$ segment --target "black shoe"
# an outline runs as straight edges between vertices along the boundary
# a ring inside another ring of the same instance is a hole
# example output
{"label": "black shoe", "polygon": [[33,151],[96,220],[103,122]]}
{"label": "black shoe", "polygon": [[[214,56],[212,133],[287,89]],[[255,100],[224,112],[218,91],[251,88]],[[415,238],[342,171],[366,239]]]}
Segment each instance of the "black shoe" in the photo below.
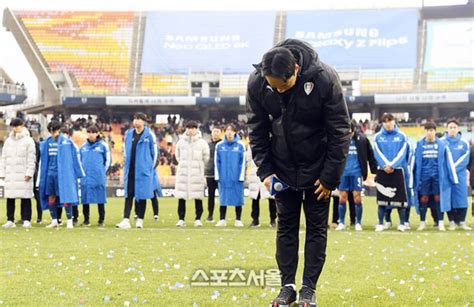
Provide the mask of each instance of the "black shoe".
{"label": "black shoe", "polygon": [[214,221],[212,216],[208,216],[206,220],[207,223],[211,223],[214,222]]}
{"label": "black shoe", "polygon": [[300,289],[299,293],[299,297],[298,306],[301,307],[317,307],[317,303],[316,299],[315,290],[311,289],[310,287],[304,286]]}
{"label": "black shoe", "polygon": [[98,227],[105,227],[105,225],[104,221],[99,221],[98,223]]}
{"label": "black shoe", "polygon": [[89,227],[90,225],[90,221],[86,220],[82,223],[82,227],[83,226]]}
{"label": "black shoe", "polygon": [[253,228],[257,228],[261,226],[260,225],[258,221],[253,220],[249,227]]}
{"label": "black shoe", "polygon": [[36,224],[41,224],[42,223],[42,219],[37,219],[36,222]]}
{"label": "black shoe", "polygon": [[58,219],[58,225],[62,225],[63,223],[62,219]]}
{"label": "black shoe", "polygon": [[273,307],[288,306],[295,302],[296,300],[296,291],[290,286],[285,286],[283,287],[282,287],[278,296],[270,303],[270,307]]}
{"label": "black shoe", "polygon": [[78,219],[73,219],[73,225],[76,226],[78,225]]}
{"label": "black shoe", "polygon": [[277,224],[276,226],[276,222],[274,219],[270,221],[270,227],[275,228],[276,228]]}

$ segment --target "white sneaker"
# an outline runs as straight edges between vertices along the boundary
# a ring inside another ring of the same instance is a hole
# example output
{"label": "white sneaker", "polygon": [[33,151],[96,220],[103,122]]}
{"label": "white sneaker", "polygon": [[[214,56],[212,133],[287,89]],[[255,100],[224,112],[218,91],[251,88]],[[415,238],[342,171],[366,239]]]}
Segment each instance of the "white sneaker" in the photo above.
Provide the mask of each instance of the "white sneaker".
{"label": "white sneaker", "polygon": [[32,226],[30,221],[25,221],[27,220],[23,221],[23,228],[31,228]]}
{"label": "white sneaker", "polygon": [[48,226],[47,224],[46,228],[58,228],[59,226],[58,220],[56,219],[52,219],[52,221]]}
{"label": "white sneaker", "polygon": [[202,220],[195,220],[194,225],[194,227],[202,227],[203,225],[201,221]]}
{"label": "white sneaker", "polygon": [[397,230],[401,232],[404,232],[406,230],[406,226],[405,225],[401,225],[401,224],[397,226]]}
{"label": "white sneaker", "polygon": [[438,226],[439,231],[443,231],[442,232],[446,231],[446,229],[444,223],[440,222],[438,225]]}
{"label": "white sneaker", "polygon": [[176,227],[185,227],[185,221],[180,219],[181,220],[178,220],[177,224],[176,222]]}
{"label": "white sneaker", "polygon": [[411,227],[409,223],[407,222],[404,223],[405,229],[406,230],[411,230]]}
{"label": "white sneaker", "polygon": [[426,223],[424,222],[420,222],[420,224],[418,228],[417,227],[417,231],[421,231],[425,230],[426,226]]}
{"label": "white sneaker", "polygon": [[131,229],[131,225],[129,219],[125,218],[120,222],[121,223],[116,224],[116,228],[125,229]]}
{"label": "white sneaker", "polygon": [[460,224],[460,228],[464,230],[468,231],[472,230],[472,228],[466,225],[465,222],[463,222]]}
{"label": "white sneaker", "polygon": [[157,216],[156,214],[154,217],[155,222],[158,222],[159,218],[158,214]]}
{"label": "white sneaker", "polygon": [[386,230],[387,230],[391,228],[392,227],[392,223],[390,222],[386,222],[384,226],[383,226],[385,231]]}
{"label": "white sneaker", "polygon": [[375,232],[381,232],[385,230],[385,229],[384,225],[380,224],[379,224],[375,226]]}
{"label": "white sneaker", "polygon": [[143,219],[137,218],[136,223],[136,228],[142,229],[144,227],[143,224]]}
{"label": "white sneaker", "polygon": [[4,225],[1,226],[4,228],[16,228],[16,227],[15,223],[11,221],[7,221]]}
{"label": "white sneaker", "polygon": [[216,223],[216,227],[226,227],[227,225],[225,220],[220,220]]}
{"label": "white sneaker", "polygon": [[455,222],[450,222],[449,225],[448,230],[452,231],[456,230],[457,227],[456,226]]}
{"label": "white sneaker", "polygon": [[240,227],[238,228],[244,227],[244,225],[242,221],[240,220],[235,220],[234,226],[236,227]]}
{"label": "white sneaker", "polygon": [[355,230],[358,231],[363,231],[363,229],[360,223],[357,223],[355,226]]}
{"label": "white sneaker", "polygon": [[73,224],[73,220],[72,219],[68,219],[67,222],[67,229],[72,229],[74,228]]}
{"label": "white sneaker", "polygon": [[339,223],[337,227],[334,229],[337,231],[341,231],[345,230],[345,225],[343,223]]}

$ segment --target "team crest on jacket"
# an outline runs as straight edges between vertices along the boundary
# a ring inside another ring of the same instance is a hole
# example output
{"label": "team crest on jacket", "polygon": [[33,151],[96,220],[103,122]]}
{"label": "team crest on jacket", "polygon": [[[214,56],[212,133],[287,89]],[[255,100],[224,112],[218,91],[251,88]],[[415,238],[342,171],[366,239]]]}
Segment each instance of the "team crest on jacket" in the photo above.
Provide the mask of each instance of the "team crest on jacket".
{"label": "team crest on jacket", "polygon": [[308,96],[311,93],[314,87],[314,83],[312,82],[306,82],[304,85],[304,90]]}

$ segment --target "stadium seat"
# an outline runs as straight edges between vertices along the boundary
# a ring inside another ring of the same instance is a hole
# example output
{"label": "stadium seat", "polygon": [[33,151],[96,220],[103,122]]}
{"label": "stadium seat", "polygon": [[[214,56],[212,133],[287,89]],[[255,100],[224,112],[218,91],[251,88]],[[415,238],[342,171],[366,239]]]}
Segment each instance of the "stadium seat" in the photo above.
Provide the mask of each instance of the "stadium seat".
{"label": "stadium seat", "polygon": [[47,63],[51,71],[67,71],[73,75],[81,92],[85,94],[95,94],[126,93],[129,82],[131,49],[135,14],[130,12],[56,12],[52,11],[46,12],[23,11],[16,14],[19,17]]}

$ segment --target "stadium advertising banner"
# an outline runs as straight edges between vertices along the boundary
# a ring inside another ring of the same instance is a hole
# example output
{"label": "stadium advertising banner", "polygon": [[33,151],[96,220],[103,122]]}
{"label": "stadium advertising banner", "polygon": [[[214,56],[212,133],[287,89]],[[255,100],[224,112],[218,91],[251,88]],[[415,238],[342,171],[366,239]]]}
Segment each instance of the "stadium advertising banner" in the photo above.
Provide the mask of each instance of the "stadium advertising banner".
{"label": "stadium advertising banner", "polygon": [[3,106],[13,104],[18,104],[22,103],[26,100],[27,96],[25,95],[18,95],[6,93],[0,93],[0,106]]}
{"label": "stadium advertising banner", "polygon": [[190,71],[199,72],[250,73],[253,69],[252,64],[260,61],[263,53],[272,47],[274,34],[276,12],[150,12],[147,16],[141,69],[141,73],[172,74],[186,74]]}
{"label": "stadium advertising banner", "polygon": [[439,69],[474,69],[474,18],[463,18],[461,19],[431,20],[427,21],[427,32],[426,49],[424,63],[424,71]]}
{"label": "stadium advertising banner", "polygon": [[128,96],[106,96],[106,105],[121,106],[161,106],[165,105],[180,106],[185,106],[196,105],[196,97],[190,96]]}
{"label": "stadium advertising banner", "polygon": [[239,95],[234,97],[196,97],[196,104],[199,105],[221,104],[230,105],[239,105],[240,103],[240,99]]}
{"label": "stadium advertising banner", "polygon": [[375,104],[407,104],[430,103],[460,103],[469,101],[469,92],[444,92],[442,93],[421,93],[399,94],[375,94],[374,96]]}
{"label": "stadium advertising banner", "polygon": [[310,12],[302,11],[288,12],[287,20],[286,37],[300,39],[307,41],[315,48],[323,61],[337,68],[349,68],[360,67],[366,69],[404,68],[415,68],[417,51],[417,33],[418,11],[414,9],[397,9],[395,10],[370,10],[348,11],[314,11]]}
{"label": "stadium advertising banner", "polygon": [[63,97],[62,100],[63,105],[76,106],[82,105],[103,106],[106,104],[105,97]]}

